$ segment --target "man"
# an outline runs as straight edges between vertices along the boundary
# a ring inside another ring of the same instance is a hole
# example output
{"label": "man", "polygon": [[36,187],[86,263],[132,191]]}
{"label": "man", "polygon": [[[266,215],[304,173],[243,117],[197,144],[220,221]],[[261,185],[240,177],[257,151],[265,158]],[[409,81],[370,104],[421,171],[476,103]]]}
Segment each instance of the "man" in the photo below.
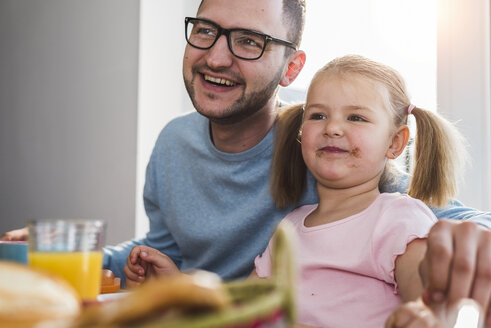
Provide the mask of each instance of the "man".
{"label": "man", "polygon": [[[279,105],[276,95],[279,86],[286,87],[296,79],[305,61],[305,53],[297,48],[300,43],[304,20],[304,3],[300,0],[256,0],[242,1],[220,0],[203,0],[198,10],[197,18],[186,19],[187,41],[183,62],[183,75],[186,87],[196,111],[173,120],[162,131],[157,141],[148,165],[144,193],[145,208],[150,221],[150,229],[145,239],[131,241],[105,249],[104,267],[112,270],[118,277],[124,277],[123,268],[133,246],[146,245],[161,251],[182,271],[198,268],[216,272],[227,280],[246,276],[252,271],[254,257],[263,251],[277,223],[296,206],[318,202],[312,178],[301,203],[277,210],[269,192],[269,178],[275,122]],[[475,223],[441,220],[433,228],[428,239],[428,250],[420,271],[428,289],[425,298],[440,302],[446,299],[452,301],[465,297],[472,297],[487,309],[490,303],[491,289],[489,274],[491,270],[491,232]],[[479,212],[455,204],[434,211],[439,218],[468,219],[490,226],[491,214]],[[398,190],[404,192],[407,188],[407,177],[399,183]]]}

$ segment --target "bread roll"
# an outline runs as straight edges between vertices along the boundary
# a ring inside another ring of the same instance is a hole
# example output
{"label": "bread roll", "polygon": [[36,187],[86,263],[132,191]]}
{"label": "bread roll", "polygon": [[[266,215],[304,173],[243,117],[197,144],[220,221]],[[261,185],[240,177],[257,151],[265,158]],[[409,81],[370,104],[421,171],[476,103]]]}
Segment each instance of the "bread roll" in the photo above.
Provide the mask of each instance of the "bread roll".
{"label": "bread roll", "polygon": [[142,323],[170,310],[183,310],[198,309],[219,310],[230,304],[230,300],[218,274],[198,270],[191,274],[180,274],[169,276],[165,276],[153,279],[136,288],[132,289],[119,299],[86,307],[76,322],[75,327],[119,327],[134,323]]}
{"label": "bread roll", "polygon": [[43,271],[28,267],[28,266],[5,261],[0,261],[0,327],[66,327],[70,326],[72,321],[79,315],[81,307],[81,303],[77,293],[66,281]]}

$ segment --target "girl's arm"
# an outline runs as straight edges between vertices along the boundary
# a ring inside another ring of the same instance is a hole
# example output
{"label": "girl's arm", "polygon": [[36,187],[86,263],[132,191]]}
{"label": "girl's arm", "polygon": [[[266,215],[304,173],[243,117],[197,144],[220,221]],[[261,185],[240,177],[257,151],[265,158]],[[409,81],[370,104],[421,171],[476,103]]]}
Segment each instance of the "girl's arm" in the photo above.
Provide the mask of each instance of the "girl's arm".
{"label": "girl's arm", "polygon": [[419,264],[423,258],[426,251],[426,239],[416,239],[407,245],[406,252],[398,256],[395,263],[395,279],[398,285],[398,289],[402,298],[404,303],[394,311],[387,319],[385,323],[385,328],[406,327],[439,327],[438,320],[435,315],[421,300],[421,295],[423,291],[423,287],[418,270]]}
{"label": "girl's arm", "polygon": [[398,256],[395,263],[395,270],[394,272],[396,281],[398,285],[398,289],[403,300],[405,302],[413,301],[420,297],[423,291],[423,285],[418,270],[419,264],[422,260],[426,251],[426,239],[416,239],[407,245],[407,248],[405,253]]}

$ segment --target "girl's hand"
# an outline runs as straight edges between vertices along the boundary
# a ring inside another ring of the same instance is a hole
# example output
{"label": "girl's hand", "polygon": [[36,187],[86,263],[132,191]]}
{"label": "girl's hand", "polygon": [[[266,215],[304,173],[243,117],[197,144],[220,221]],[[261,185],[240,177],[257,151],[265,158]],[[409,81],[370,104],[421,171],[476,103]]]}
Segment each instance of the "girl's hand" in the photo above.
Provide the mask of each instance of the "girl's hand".
{"label": "girl's hand", "polygon": [[176,265],[168,256],[153,248],[146,246],[137,246],[132,249],[126,261],[127,264],[124,268],[124,272],[126,276],[126,285],[129,287],[134,287],[139,285],[149,278],[157,276],[175,274],[180,272]]}
{"label": "girl's hand", "polygon": [[385,324],[385,328],[452,328],[459,328],[463,327],[468,328],[484,328],[484,312],[479,304],[475,301],[471,299],[462,299],[453,305],[449,306],[448,303],[443,304],[433,305],[431,308],[420,299],[412,302],[405,303],[398,308],[390,315]]}
{"label": "girl's hand", "polygon": [[390,315],[385,324],[385,328],[444,328],[432,310],[423,303],[421,299],[414,301],[405,303],[399,307]]}

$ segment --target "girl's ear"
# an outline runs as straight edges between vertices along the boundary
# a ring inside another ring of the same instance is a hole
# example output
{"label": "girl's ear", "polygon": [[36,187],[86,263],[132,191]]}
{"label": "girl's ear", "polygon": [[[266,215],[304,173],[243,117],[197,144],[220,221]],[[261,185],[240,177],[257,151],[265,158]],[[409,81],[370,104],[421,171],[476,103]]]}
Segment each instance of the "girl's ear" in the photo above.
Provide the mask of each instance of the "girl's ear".
{"label": "girl's ear", "polygon": [[301,50],[297,50],[294,54],[292,59],[288,62],[288,66],[286,71],[279,83],[281,86],[285,87],[291,84],[296,78],[302,69],[305,63],[306,57],[305,52]]}
{"label": "girl's ear", "polygon": [[402,125],[397,129],[392,138],[392,142],[388,149],[386,153],[386,157],[391,159],[395,159],[396,158],[402,153],[406,146],[408,142],[410,133],[407,125]]}

